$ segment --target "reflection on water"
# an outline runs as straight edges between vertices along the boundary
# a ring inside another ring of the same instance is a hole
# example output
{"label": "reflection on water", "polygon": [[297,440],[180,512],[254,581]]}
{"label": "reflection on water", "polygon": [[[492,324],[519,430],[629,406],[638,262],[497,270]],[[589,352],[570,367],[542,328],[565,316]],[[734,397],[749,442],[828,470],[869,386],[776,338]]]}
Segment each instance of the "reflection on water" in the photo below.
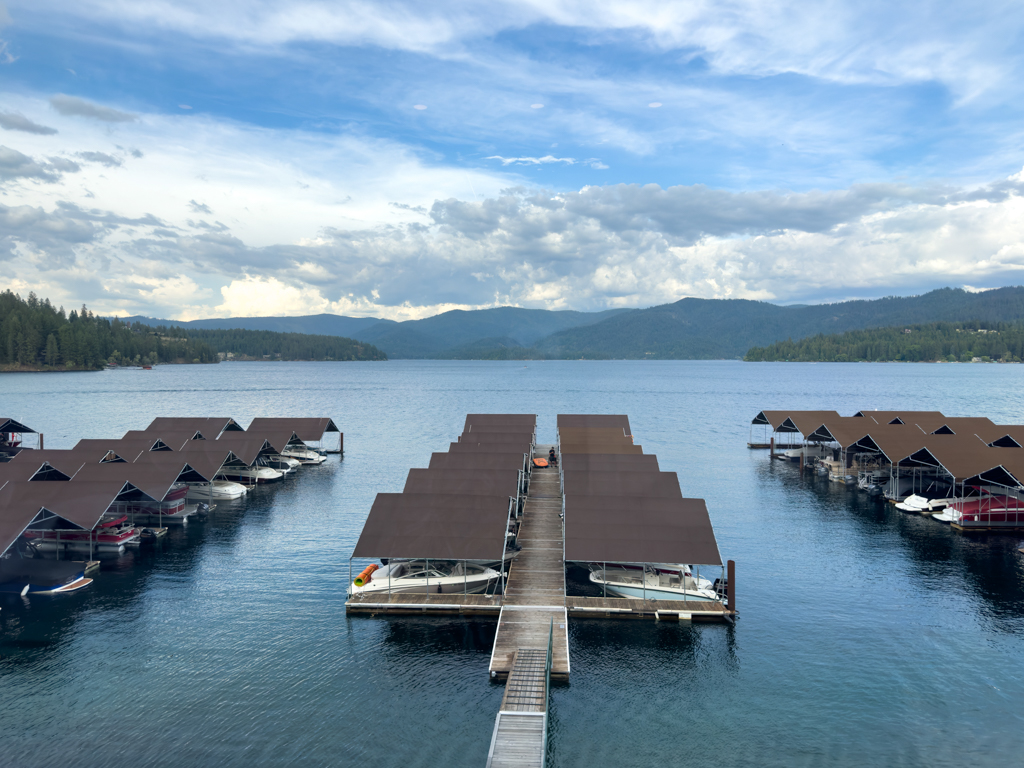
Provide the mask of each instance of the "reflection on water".
{"label": "reflection on water", "polygon": [[[21,766],[194,765],[483,765],[503,688],[486,677],[496,621],[434,617],[346,617],[343,609],[349,557],[375,493],[402,490],[406,473],[458,435],[466,412],[538,412],[538,441],[552,442],[558,412],[626,412],[645,452],[657,453],[663,470],[678,472],[685,495],[706,497],[724,557],[737,560],[737,626],[644,621],[570,620],[571,683],[555,685],[551,699],[551,765],[712,764],[718,766],[1015,764],[1023,746],[1024,563],[1011,536],[966,536],[883,503],[745,447],[749,420],[759,409],[780,407],[937,409],[1012,424],[1024,410],[1022,366],[749,365],[721,362],[495,363],[404,361],[383,364],[245,364],[157,368],[152,374],[40,375],[5,379],[5,405],[13,415],[45,432],[48,447],[71,447],[79,437],[114,437],[159,415],[230,415],[246,423],[253,416],[330,415],[345,432],[346,455],[219,506],[205,522],[172,529],[160,545],[104,561],[96,583],[74,595],[0,598],[0,763]],[[584,569],[572,569],[569,582],[580,594],[597,594]]]}

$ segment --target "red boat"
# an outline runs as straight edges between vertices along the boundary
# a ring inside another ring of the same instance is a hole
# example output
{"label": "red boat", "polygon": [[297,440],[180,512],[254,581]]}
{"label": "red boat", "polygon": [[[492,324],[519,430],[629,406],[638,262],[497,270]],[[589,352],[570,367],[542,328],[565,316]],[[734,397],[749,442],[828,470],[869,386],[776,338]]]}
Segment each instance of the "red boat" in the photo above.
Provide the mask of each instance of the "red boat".
{"label": "red boat", "polygon": [[983,496],[963,499],[952,504],[949,511],[952,523],[963,528],[1013,528],[1024,527],[1024,501],[1015,497],[1002,495],[987,494]]}
{"label": "red boat", "polygon": [[123,552],[125,546],[139,540],[139,530],[127,522],[127,515],[122,514],[104,515],[100,523],[91,531],[80,529],[67,529],[25,530],[23,537],[41,551],[61,551],[65,550],[88,553],[93,552]]}

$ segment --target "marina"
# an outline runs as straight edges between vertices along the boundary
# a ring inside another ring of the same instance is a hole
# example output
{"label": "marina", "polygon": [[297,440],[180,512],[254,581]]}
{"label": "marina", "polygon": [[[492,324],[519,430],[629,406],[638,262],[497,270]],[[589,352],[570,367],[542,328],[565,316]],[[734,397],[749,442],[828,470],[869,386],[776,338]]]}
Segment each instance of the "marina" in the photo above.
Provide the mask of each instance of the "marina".
{"label": "marina", "polygon": [[[86,768],[108,764],[114,751],[129,748],[136,762],[159,766],[214,762],[225,766],[347,763],[485,765],[507,682],[488,683],[501,597],[467,596],[499,604],[489,615],[422,611],[418,605],[443,605],[446,595],[417,597],[415,611],[367,616],[346,612],[347,560],[378,491],[402,493],[409,467],[425,467],[458,433],[466,411],[537,410],[537,455],[558,439],[556,414],[600,409],[629,415],[636,442],[666,470],[677,470],[682,496],[705,498],[723,556],[738,561],[741,622],[713,621],[646,601],[600,596],[583,565],[568,569],[566,601],[571,672],[568,684],[553,680],[548,693],[548,764],[553,766],[671,761],[683,744],[694,763],[787,765],[805,759],[843,766],[887,761],[895,748],[908,755],[906,765],[945,765],[964,757],[961,726],[974,734],[968,762],[1013,761],[1016,741],[985,723],[1016,722],[1021,638],[1018,536],[951,537],[949,527],[879,502],[857,489],[746,448],[746,423],[770,395],[779,404],[829,390],[828,366],[779,366],[767,391],[763,368],[721,363],[466,364],[400,362],[386,371],[310,364],[240,364],[227,371],[166,366],[128,383],[142,392],[96,392],[83,375],[9,379],[18,387],[50,381],[61,390],[17,395],[9,410],[46,435],[46,447],[72,448],[80,435],[122,434],[149,423],[134,413],[209,413],[260,414],[260,402],[302,379],[312,412],[345,414],[345,457],[251,489],[241,502],[223,500],[205,522],[169,528],[160,546],[103,558],[92,585],[67,595],[0,596],[0,711],[13,725],[0,739],[4,752],[17,766],[50,766],[72,750]],[[887,389],[912,390],[923,376],[961,376],[954,390],[934,382],[923,408],[988,414],[995,423],[1014,423],[1013,404],[992,408],[1020,366],[865,366],[837,367],[852,392],[831,398],[843,415],[883,400]],[[68,404],[60,423],[36,407],[52,398]],[[561,465],[609,466],[605,459],[563,457]],[[111,675],[112,666],[131,662],[131,683]],[[724,432],[700,428],[726,417]],[[700,576],[714,581],[717,571],[701,565]],[[154,720],[175,722],[174,728],[153,728]],[[436,394],[465,390],[457,401]],[[685,385],[686,396],[664,395]]]}
{"label": "marina", "polygon": [[[928,516],[960,532],[1024,532],[1024,424],[996,424],[986,417],[948,417],[938,411],[859,411],[847,418],[834,411],[760,411],[751,423],[772,430],[768,445],[770,458],[799,462],[800,473],[807,469],[826,476],[830,481],[852,485],[894,505],[903,512]],[[778,454],[775,439],[781,434],[794,448]]]}

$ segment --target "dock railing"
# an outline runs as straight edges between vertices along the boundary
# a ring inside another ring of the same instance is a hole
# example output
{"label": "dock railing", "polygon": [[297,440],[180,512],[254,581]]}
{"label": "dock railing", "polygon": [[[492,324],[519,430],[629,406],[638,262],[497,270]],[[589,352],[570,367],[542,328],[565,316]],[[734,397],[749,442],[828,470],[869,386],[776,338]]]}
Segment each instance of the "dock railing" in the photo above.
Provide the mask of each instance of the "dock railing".
{"label": "dock railing", "polygon": [[549,637],[545,668],[545,702],[542,765],[546,765],[550,699],[550,677],[552,664],[553,646],[553,619],[551,619],[549,625]]}

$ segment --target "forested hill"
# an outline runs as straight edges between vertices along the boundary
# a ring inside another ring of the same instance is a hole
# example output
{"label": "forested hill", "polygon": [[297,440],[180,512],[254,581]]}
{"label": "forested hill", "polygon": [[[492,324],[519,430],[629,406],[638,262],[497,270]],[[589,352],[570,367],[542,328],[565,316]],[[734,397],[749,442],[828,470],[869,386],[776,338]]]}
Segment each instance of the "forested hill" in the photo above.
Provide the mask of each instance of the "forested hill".
{"label": "forested hill", "polygon": [[830,335],[821,334],[797,341],[790,340],[750,349],[744,359],[748,361],[837,362],[890,361],[925,362],[962,362],[983,361],[1020,362],[1024,355],[1024,324],[975,322],[971,323],[937,323],[873,329]]}
{"label": "forested hill", "polygon": [[84,306],[68,313],[31,293],[26,300],[7,289],[0,293],[0,371],[97,370],[107,364],[124,365],[152,365],[164,363],[217,363],[219,351],[243,359],[319,360],[380,360],[387,357],[375,347],[346,338],[249,331],[199,331],[170,327],[153,328],[139,323],[127,324],[115,318],[97,317]]}
{"label": "forested hill", "polygon": [[818,334],[828,334],[866,328],[940,322],[1024,322],[1024,287],[1009,287],[978,293],[948,288],[913,297],[898,297],[820,305],[785,307],[756,301],[687,299],[671,304],[623,313],[591,325],[564,330],[549,336],[535,345],[539,355],[563,358],[683,359],[740,358],[752,347],[765,346],[784,339],[799,339]]}
{"label": "forested hill", "polygon": [[387,356],[373,345],[345,337],[230,329],[226,330],[188,329],[157,327],[157,333],[169,335],[180,334],[207,344],[217,351],[239,360],[259,360],[264,359],[287,360],[345,361],[377,361],[386,360]]}

